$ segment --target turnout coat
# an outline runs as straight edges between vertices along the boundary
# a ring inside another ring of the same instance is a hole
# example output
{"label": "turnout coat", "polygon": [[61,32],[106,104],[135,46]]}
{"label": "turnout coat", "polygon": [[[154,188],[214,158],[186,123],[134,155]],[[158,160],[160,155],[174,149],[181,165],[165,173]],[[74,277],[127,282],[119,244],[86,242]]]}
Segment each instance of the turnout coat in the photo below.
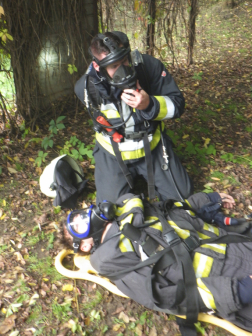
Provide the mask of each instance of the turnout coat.
{"label": "turnout coat", "polygon": [[[245,329],[252,331],[252,305],[242,306],[237,291],[237,284],[238,280],[252,274],[252,242],[244,243],[218,244],[206,244],[196,248],[191,254],[191,258],[197,281],[198,299],[200,311],[211,311]],[[146,283],[151,274],[152,266],[147,266],[130,272],[121,278],[114,281],[117,287],[125,294],[137,302],[150,309],[175,314],[185,314],[186,301],[185,293],[181,293],[178,299],[177,290],[181,275],[176,262],[159,273],[151,276],[152,294]],[[136,242],[130,240],[122,234],[116,235],[127,221],[136,227],[156,218],[144,216],[143,221],[134,220],[134,215],[130,215],[120,222],[120,228],[117,222],[113,222],[102,243],[92,255],[90,260],[93,267],[100,273],[105,276],[117,271],[123,270],[135,265],[149,257],[143,252],[142,243],[147,236],[162,240],[162,227],[159,222],[141,229],[141,239]],[[226,231],[206,223],[195,215],[196,211],[210,201],[206,193],[197,193],[186,200],[193,210],[185,210],[177,203],[168,212],[167,221],[181,238],[185,239],[191,235],[196,235],[201,239],[227,235]],[[160,307],[160,301],[165,302],[165,306]],[[122,199],[120,205],[125,204]],[[128,195],[123,198],[127,199]]]}
{"label": "turnout coat", "polygon": [[[190,178],[178,158],[173,151],[171,139],[166,134],[164,126],[164,120],[178,118],[183,114],[185,102],[182,94],[171,75],[160,61],[149,55],[139,54],[142,62],[133,62],[141,86],[150,96],[150,105],[144,110],[133,109],[120,98],[122,93],[120,89],[111,87],[105,79],[96,71],[91,63],[86,73],[75,83],[75,93],[84,105],[87,97],[91,105],[94,119],[101,115],[113,126],[127,122],[123,125],[115,129],[123,136],[123,141],[115,144],[109,134],[96,132],[96,142],[93,153],[96,162],[95,173],[95,179],[98,203],[105,199],[115,202],[120,196],[129,192],[139,174],[144,177],[150,185],[154,185],[159,198],[164,200],[168,198],[183,199],[192,194],[193,188]],[[169,169],[164,171],[161,167],[164,161],[163,152],[165,146],[169,162]],[[126,176],[130,179],[129,186],[126,180]],[[153,173],[149,167],[153,167]],[[150,154],[146,155],[147,149]],[[162,133],[164,145],[161,138]]]}
{"label": "turnout coat", "polygon": [[[124,141],[118,144],[123,160],[127,162],[133,162],[145,156],[143,140],[138,138],[134,138],[134,134],[141,132],[148,132],[148,139],[152,150],[157,146],[160,140],[160,131],[164,129],[164,123],[161,124],[161,128],[156,126],[165,119],[176,118],[180,117],[184,111],[185,100],[182,94],[171,75],[160,61],[150,55],[141,54],[143,60],[145,77],[143,77],[142,72],[139,65],[135,67],[141,86],[150,96],[150,104],[146,110],[141,110],[133,109],[133,113],[129,119],[128,118],[132,110],[125,102],[120,99],[122,91],[119,89],[112,90],[110,86],[105,79],[101,78],[98,72],[97,73],[91,63],[85,75],[82,76],[75,85],[75,92],[78,98],[85,104],[84,85],[85,79],[88,74],[89,80],[94,84],[95,90],[94,95],[98,95],[101,99],[101,103],[99,107],[100,113],[97,111],[96,117],[100,115],[105,117],[111,125],[116,125],[127,119],[125,127],[120,127],[117,131],[124,136]],[[110,136],[100,133],[96,133],[96,139],[98,144],[111,155],[115,155],[111,142]],[[91,93],[92,88],[88,85],[89,98],[92,98]],[[148,86],[145,84],[148,79]]]}

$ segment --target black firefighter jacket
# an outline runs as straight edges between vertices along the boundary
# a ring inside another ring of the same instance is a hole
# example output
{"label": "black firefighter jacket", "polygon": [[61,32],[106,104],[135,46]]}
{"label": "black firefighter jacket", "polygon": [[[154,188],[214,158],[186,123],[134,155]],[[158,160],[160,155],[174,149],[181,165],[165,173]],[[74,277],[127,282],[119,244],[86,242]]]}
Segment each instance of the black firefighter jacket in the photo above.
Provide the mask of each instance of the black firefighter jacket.
{"label": "black firefighter jacket", "polygon": [[[160,61],[151,56],[143,54],[144,67],[147,75],[149,84],[148,93],[150,96],[150,103],[146,110],[138,110],[134,109],[132,114],[125,126],[119,128],[118,130],[124,137],[124,141],[118,144],[120,149],[123,161],[133,161],[141,158],[145,156],[143,140],[136,139],[132,139],[132,134],[142,131],[148,132],[148,139],[152,150],[156,147],[160,140],[160,128],[164,130],[163,120],[167,119],[180,117],[184,111],[185,102],[182,94],[171,75]],[[78,98],[85,104],[84,89],[84,83],[87,75],[94,84],[102,99],[100,106],[100,113],[94,115],[96,119],[99,114],[106,118],[112,126],[120,123],[128,118],[131,112],[131,108],[124,102],[120,98],[122,91],[118,89],[112,90],[105,78],[101,78],[98,72],[96,72],[91,63],[85,75],[80,78],[75,85],[75,92]],[[110,154],[115,155],[111,144],[110,137],[101,133],[96,133],[96,139],[98,144]],[[145,87],[144,83],[140,82],[141,87]],[[137,72],[140,70],[135,66]]]}

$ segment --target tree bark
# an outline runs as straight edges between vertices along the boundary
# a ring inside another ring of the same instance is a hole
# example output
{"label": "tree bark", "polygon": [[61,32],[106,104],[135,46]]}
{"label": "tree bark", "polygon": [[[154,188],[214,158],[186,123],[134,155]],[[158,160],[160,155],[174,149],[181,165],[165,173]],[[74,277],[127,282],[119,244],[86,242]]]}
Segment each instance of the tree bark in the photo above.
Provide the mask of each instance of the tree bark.
{"label": "tree bark", "polygon": [[149,0],[149,9],[148,14],[149,22],[147,28],[147,37],[146,41],[147,45],[147,54],[154,56],[154,50],[155,42],[154,44],[155,36],[155,27],[156,9],[156,0]]}
{"label": "tree bark", "polygon": [[[33,127],[37,121],[42,121],[48,113],[56,115],[61,110],[61,106],[69,96],[73,97],[73,86],[77,78],[81,76],[88,65],[90,60],[87,51],[91,39],[98,31],[97,0],[87,0],[82,1],[74,0],[18,0],[14,1],[2,0],[8,25],[8,29],[14,40],[9,43],[16,93],[17,112]],[[72,75],[68,72],[68,64],[75,65],[79,72]]]}
{"label": "tree bark", "polygon": [[188,4],[190,7],[189,17],[188,24],[188,50],[187,65],[193,64],[193,51],[194,45],[196,38],[196,18],[198,14],[198,0],[188,0]]}

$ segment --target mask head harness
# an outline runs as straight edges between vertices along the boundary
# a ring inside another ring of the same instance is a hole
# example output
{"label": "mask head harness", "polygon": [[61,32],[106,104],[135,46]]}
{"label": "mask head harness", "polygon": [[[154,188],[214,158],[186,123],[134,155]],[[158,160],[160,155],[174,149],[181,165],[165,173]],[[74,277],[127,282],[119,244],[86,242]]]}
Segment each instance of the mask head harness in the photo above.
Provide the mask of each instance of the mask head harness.
{"label": "mask head harness", "polygon": [[[136,83],[137,75],[131,60],[130,52],[131,52],[129,41],[127,35],[121,32],[116,31],[111,33],[118,37],[121,42],[121,46],[110,37],[106,36],[103,34],[97,34],[98,38],[102,40],[103,44],[110,50],[106,57],[99,61],[93,54],[90,47],[89,52],[95,62],[99,65],[100,69],[100,74],[105,77],[109,84],[117,88],[121,89],[132,88],[136,88]],[[118,61],[123,60],[127,55],[129,65],[125,65],[121,64],[114,74],[112,79],[108,74],[106,68],[109,65]]]}
{"label": "mask head harness", "polygon": [[104,201],[97,206],[92,205],[87,209],[78,210],[74,210],[68,215],[67,219],[66,228],[69,233],[73,238],[73,245],[74,253],[78,252],[80,245],[82,239],[93,238],[95,243],[96,248],[99,244],[101,239],[102,234],[106,224],[114,219],[116,211],[116,206],[112,203],[108,201]]}

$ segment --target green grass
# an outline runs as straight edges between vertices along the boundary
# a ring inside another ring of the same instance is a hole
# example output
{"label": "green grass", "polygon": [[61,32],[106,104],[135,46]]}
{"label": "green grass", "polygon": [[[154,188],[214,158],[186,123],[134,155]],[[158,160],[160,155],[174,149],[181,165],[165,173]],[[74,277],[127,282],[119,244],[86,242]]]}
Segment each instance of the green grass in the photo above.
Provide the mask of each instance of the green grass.
{"label": "green grass", "polygon": [[90,310],[96,307],[103,299],[102,294],[98,291],[96,291],[96,297],[88,302],[85,303],[81,305],[83,310]]}
{"label": "green grass", "polygon": [[29,263],[28,269],[36,273],[41,276],[51,277],[50,278],[51,282],[54,282],[64,278],[60,273],[58,273],[54,265],[54,261],[52,257],[49,256],[45,258],[39,259],[37,255],[30,255],[28,260],[27,258],[27,260]]}

